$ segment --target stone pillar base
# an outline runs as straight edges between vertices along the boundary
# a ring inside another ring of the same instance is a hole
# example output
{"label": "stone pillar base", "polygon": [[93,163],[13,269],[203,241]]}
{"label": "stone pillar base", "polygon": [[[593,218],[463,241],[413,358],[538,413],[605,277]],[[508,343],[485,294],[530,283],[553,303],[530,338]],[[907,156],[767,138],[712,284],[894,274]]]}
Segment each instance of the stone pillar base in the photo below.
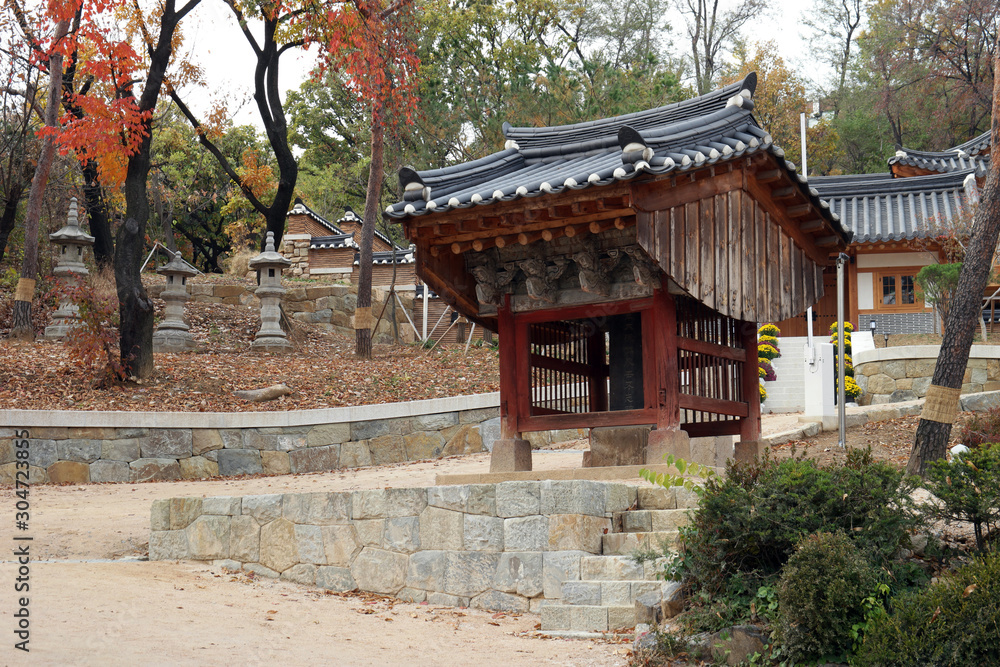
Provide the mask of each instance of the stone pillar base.
{"label": "stone pillar base", "polygon": [[532,471],[532,452],[530,443],[526,440],[518,438],[497,439],[493,445],[490,462],[490,473],[528,471]]}
{"label": "stone pillar base", "polygon": [[596,467],[634,465],[641,465],[649,463],[646,457],[649,435],[651,430],[651,426],[623,426],[621,427],[607,427],[591,428],[590,433],[590,457],[584,457],[584,467]]}
{"label": "stone pillar base", "polygon": [[285,338],[280,338],[276,337],[263,337],[255,339],[251,345],[251,349],[266,352],[278,353],[291,352],[294,348],[293,344]]}
{"label": "stone pillar base", "polygon": [[753,461],[755,457],[759,456],[763,451],[765,444],[761,441],[737,441],[734,446],[734,459],[738,462],[748,463]]}
{"label": "stone pillar base", "polygon": [[69,322],[63,321],[52,324],[46,327],[44,331],[43,338],[50,341],[63,341],[67,338],[71,331],[79,325],[79,321],[71,321]]}
{"label": "stone pillar base", "polygon": [[153,338],[153,351],[159,353],[167,352],[172,353],[177,353],[188,352],[196,350],[197,344],[192,335],[188,331],[175,330],[161,331],[154,331]]}
{"label": "stone pillar base", "polygon": [[667,455],[671,455],[690,461],[691,453],[690,439],[687,433],[679,428],[674,429],[654,429],[649,434],[645,454],[645,464],[650,465],[662,464]]}

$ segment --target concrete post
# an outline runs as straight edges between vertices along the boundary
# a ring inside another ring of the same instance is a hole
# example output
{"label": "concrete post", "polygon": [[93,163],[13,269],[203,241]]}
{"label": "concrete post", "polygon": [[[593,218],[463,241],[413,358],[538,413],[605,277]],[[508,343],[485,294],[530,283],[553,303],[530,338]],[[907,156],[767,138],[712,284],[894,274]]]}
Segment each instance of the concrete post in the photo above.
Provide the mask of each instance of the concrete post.
{"label": "concrete post", "polygon": [[815,344],[816,356],[812,364],[807,351],[806,362],[803,366],[805,405],[802,420],[810,422],[822,422],[824,430],[832,430],[838,427],[838,422],[835,405],[834,365],[835,361],[834,345],[827,343]]}

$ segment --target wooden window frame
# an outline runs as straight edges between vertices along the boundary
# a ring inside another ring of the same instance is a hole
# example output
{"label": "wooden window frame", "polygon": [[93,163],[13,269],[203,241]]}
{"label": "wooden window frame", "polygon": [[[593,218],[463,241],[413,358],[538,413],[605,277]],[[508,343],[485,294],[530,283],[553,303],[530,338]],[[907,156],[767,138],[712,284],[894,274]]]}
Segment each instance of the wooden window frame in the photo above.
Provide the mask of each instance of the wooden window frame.
{"label": "wooden window frame", "polygon": [[[898,313],[905,312],[924,312],[926,308],[924,301],[920,297],[915,284],[915,278],[922,266],[915,267],[889,267],[874,269],[873,290],[874,312]],[[902,276],[914,276],[914,304],[898,304],[890,305],[882,303],[882,286],[884,277],[896,277],[897,302],[900,296],[901,282]]]}

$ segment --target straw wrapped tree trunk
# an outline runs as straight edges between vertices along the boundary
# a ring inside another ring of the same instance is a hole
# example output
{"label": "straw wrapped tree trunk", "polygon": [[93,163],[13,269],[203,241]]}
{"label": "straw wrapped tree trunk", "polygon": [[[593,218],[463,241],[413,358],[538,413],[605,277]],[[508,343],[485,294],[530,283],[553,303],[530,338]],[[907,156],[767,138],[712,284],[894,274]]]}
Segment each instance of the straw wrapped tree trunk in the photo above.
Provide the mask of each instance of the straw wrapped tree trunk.
{"label": "straw wrapped tree trunk", "polygon": [[[907,469],[908,474],[924,476],[929,463],[945,456],[953,422],[958,410],[959,393],[963,382],[976,325],[980,318],[983,292],[988,282],[993,257],[1000,231],[1000,198],[998,190],[1000,175],[1000,155],[996,151],[1000,138],[1000,49],[998,47],[994,70],[993,112],[991,139],[991,149],[994,153],[980,201],[973,218],[972,234],[965,256],[954,299],[947,315],[941,348],[916,434]],[[997,42],[1000,48],[1000,33]]]}

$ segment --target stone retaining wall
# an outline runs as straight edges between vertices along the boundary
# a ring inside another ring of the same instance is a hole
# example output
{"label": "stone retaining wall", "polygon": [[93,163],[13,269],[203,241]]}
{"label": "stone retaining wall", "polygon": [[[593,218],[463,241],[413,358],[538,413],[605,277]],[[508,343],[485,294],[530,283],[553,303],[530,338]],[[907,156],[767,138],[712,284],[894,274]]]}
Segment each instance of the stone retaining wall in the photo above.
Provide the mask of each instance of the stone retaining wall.
{"label": "stone retaining wall", "polygon": [[149,560],[195,559],[338,591],[359,589],[415,601],[513,611],[537,611],[543,600],[559,599],[563,581],[580,579],[580,558],[602,552],[602,535],[611,530],[614,514],[626,511],[637,502],[637,488],[626,484],[576,480],[511,482],[419,488],[397,488],[334,493],[304,493],[205,498],[177,498],[152,503]]}
{"label": "stone retaining wall", "polygon": [[[866,405],[909,401],[924,397],[931,382],[941,346],[907,346],[875,349],[857,353],[854,358],[855,378],[863,392],[859,404]],[[973,345],[963,383],[962,394],[968,394],[1000,390],[1000,346],[986,345]]]}
{"label": "stone retaining wall", "polygon": [[[293,283],[285,283],[287,291],[282,298],[282,304],[285,312],[294,319],[312,324],[350,336],[354,336],[354,318],[357,301],[357,285],[323,285],[299,286]],[[408,322],[405,312],[413,316],[414,302],[414,292],[411,285],[410,291],[397,291],[404,308],[399,308],[399,304],[390,304],[375,333],[375,343],[390,343],[395,341],[394,331],[398,331],[398,341],[404,343],[416,342],[416,334]],[[250,290],[241,285],[227,285],[207,283],[188,283],[188,291],[193,302],[246,306],[259,309],[259,301]],[[372,294],[372,310],[376,318],[382,311],[388,298],[388,290],[373,287]],[[147,286],[151,296],[158,299],[166,283],[156,282]],[[394,313],[395,323],[391,322]]]}
{"label": "stone retaining wall", "polygon": [[131,482],[202,478],[220,475],[304,473],[435,458],[486,451],[479,425],[498,416],[494,393],[476,396],[398,404],[280,413],[95,413],[64,411],[5,411],[0,422],[0,483],[11,483],[16,465],[12,439],[27,430],[31,482]]}

